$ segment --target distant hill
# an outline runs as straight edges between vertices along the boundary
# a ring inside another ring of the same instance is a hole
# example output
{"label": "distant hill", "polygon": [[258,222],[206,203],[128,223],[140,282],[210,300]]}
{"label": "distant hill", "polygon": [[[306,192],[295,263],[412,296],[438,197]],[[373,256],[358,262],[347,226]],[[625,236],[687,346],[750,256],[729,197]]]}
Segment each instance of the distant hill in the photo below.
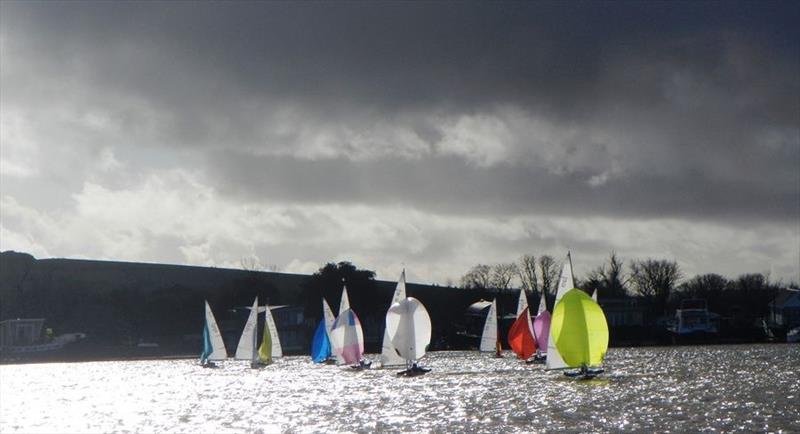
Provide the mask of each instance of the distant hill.
{"label": "distant hill", "polygon": [[[303,306],[309,340],[321,312],[319,295],[312,296],[312,275],[251,271],[206,267],[124,262],[68,259],[37,259],[26,253],[7,251],[0,254],[0,319],[43,317],[56,333],[85,332],[99,345],[121,345],[139,341],[173,342],[176,347],[185,344],[187,337],[197,335],[202,325],[203,300],[208,300],[223,328],[240,329],[241,315],[234,312],[232,308],[250,305],[254,296],[271,305]],[[465,310],[473,301],[494,296],[483,291],[469,291],[457,288],[411,284],[407,285],[408,294],[422,300],[431,314],[434,332],[432,348],[454,347],[455,341],[451,339],[462,325]],[[363,321],[369,349],[375,350],[383,333],[383,322],[396,282],[373,281],[367,288],[349,288],[351,302]],[[338,307],[340,287],[326,292],[326,297],[334,310]],[[514,309],[517,291],[502,294],[500,301]],[[191,342],[184,347],[195,349],[197,343]]]}

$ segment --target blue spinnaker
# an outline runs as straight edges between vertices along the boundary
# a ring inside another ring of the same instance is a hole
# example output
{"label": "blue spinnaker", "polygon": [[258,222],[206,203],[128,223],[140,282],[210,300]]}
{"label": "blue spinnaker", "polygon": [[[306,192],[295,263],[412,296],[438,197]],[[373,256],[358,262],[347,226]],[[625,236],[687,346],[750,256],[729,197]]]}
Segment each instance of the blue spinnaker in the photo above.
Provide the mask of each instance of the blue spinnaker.
{"label": "blue spinnaker", "polygon": [[328,359],[331,355],[331,347],[326,328],[325,322],[321,320],[316,330],[312,342],[311,354],[313,363],[321,363]]}

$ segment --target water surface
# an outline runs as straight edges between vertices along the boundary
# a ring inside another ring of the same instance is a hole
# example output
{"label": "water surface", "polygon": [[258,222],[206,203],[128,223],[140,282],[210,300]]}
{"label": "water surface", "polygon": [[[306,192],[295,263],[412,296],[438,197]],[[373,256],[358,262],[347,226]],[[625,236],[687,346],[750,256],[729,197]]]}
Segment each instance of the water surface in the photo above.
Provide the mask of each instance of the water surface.
{"label": "water surface", "polygon": [[510,355],[501,360],[475,352],[434,352],[422,360],[433,372],[417,378],[396,378],[395,369],[359,371],[328,365],[312,365],[308,357],[287,357],[262,370],[250,370],[245,362],[226,361],[221,369],[201,369],[194,360],[177,360],[0,365],[0,432],[312,432],[435,431],[439,432],[644,431],[674,432],[697,431],[777,431],[800,432],[800,345],[761,345],[751,346],[678,347],[611,349],[606,359],[608,371],[604,377],[588,381],[575,381],[537,365],[524,365]]}

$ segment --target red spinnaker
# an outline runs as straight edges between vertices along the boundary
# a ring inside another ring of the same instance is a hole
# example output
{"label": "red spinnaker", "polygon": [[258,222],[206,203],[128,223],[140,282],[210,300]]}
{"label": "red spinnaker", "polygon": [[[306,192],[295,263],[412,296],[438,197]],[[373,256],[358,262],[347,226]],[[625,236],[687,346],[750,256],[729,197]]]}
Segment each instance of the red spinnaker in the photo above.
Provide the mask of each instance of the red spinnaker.
{"label": "red spinnaker", "polygon": [[536,342],[531,329],[530,317],[528,307],[518,317],[510,329],[508,335],[509,346],[519,358],[525,360],[531,357],[535,352],[537,348]]}

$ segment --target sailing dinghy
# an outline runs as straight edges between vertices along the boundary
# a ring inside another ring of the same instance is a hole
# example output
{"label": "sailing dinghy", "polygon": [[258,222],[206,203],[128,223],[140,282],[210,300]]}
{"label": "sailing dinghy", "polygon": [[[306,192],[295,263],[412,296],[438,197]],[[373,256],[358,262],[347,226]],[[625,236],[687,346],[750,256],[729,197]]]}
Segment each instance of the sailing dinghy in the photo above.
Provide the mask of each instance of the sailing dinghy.
{"label": "sailing dinghy", "polygon": [[249,360],[252,368],[256,368],[260,366],[257,348],[257,333],[258,297],[256,297],[251,308],[240,338],[234,358],[238,360]]}
{"label": "sailing dinghy", "polygon": [[363,332],[359,318],[352,309],[345,309],[336,319],[330,334],[333,353],[345,364],[357,369],[362,369],[369,368],[370,362],[363,360],[364,346],[364,339]]}
{"label": "sailing dinghy", "polygon": [[201,365],[205,368],[212,368],[217,367],[214,361],[219,361],[227,359],[227,354],[221,334],[212,311],[207,301],[205,301],[205,315],[203,331],[203,346],[200,358]]}
{"label": "sailing dinghy", "polygon": [[[568,252],[566,260],[562,266],[557,288],[556,297],[553,306],[554,311],[560,301],[567,292],[574,287],[574,279],[572,271],[571,254]],[[546,370],[566,369],[570,367],[564,362],[559,353],[555,342],[551,319],[551,323],[547,346],[547,351]]]}
{"label": "sailing dinghy", "polygon": [[606,319],[601,307],[588,295],[582,289],[574,288],[565,294],[554,310],[551,327],[551,339],[555,340],[560,356],[568,368],[578,368],[578,371],[566,372],[567,376],[589,379],[603,372],[601,365],[607,351],[609,335]]}
{"label": "sailing dinghy", "polygon": [[479,349],[482,352],[489,352],[494,351],[496,357],[502,357],[502,349],[498,335],[497,318],[497,306],[496,299],[494,299],[489,309],[481,338]]}
{"label": "sailing dinghy", "polygon": [[330,361],[333,356],[330,340],[330,335],[335,319],[329,306],[325,299],[322,299],[323,311],[323,319],[318,326],[316,330],[312,342],[311,355],[313,363],[324,363]]}
{"label": "sailing dinghy", "polygon": [[608,346],[608,328],[604,313],[598,304],[582,290],[575,288],[570,252],[568,254],[561,271],[549,332],[546,367],[547,370],[564,370],[577,367],[578,371],[564,372],[568,376],[589,379],[604,371],[600,366]]}
{"label": "sailing dinghy", "polygon": [[424,356],[431,339],[431,323],[429,314],[422,303],[413,297],[408,297],[392,305],[386,315],[386,327],[393,346],[400,357],[405,360],[406,370],[397,373],[402,376],[414,376],[423,374],[431,370],[418,366],[418,360]]}
{"label": "sailing dinghy", "polygon": [[275,358],[279,358],[283,356],[279,337],[273,316],[272,316],[270,307],[266,304],[265,309],[265,320],[261,343],[257,350],[258,358],[257,364],[261,366],[271,364]]}
{"label": "sailing dinghy", "polygon": [[551,321],[551,316],[546,307],[546,298],[545,293],[543,290],[540,301],[536,317],[533,322],[533,328],[534,334],[537,344],[537,349],[533,361],[535,363],[544,363],[546,359],[549,336],[549,332]]}
{"label": "sailing dinghy", "polygon": [[[380,359],[380,363],[381,367],[398,366],[402,366],[405,364],[405,360],[401,357],[400,357],[393,344],[388,332],[388,328],[385,328],[382,343],[382,347]],[[400,276],[389,307],[401,301],[406,298],[406,285],[405,270],[403,269]]]}
{"label": "sailing dinghy", "polygon": [[518,301],[517,316],[508,333],[508,342],[510,347],[519,358],[523,360],[527,360],[532,357],[535,353],[537,346],[533,331],[526,294],[523,288],[520,292]]}

